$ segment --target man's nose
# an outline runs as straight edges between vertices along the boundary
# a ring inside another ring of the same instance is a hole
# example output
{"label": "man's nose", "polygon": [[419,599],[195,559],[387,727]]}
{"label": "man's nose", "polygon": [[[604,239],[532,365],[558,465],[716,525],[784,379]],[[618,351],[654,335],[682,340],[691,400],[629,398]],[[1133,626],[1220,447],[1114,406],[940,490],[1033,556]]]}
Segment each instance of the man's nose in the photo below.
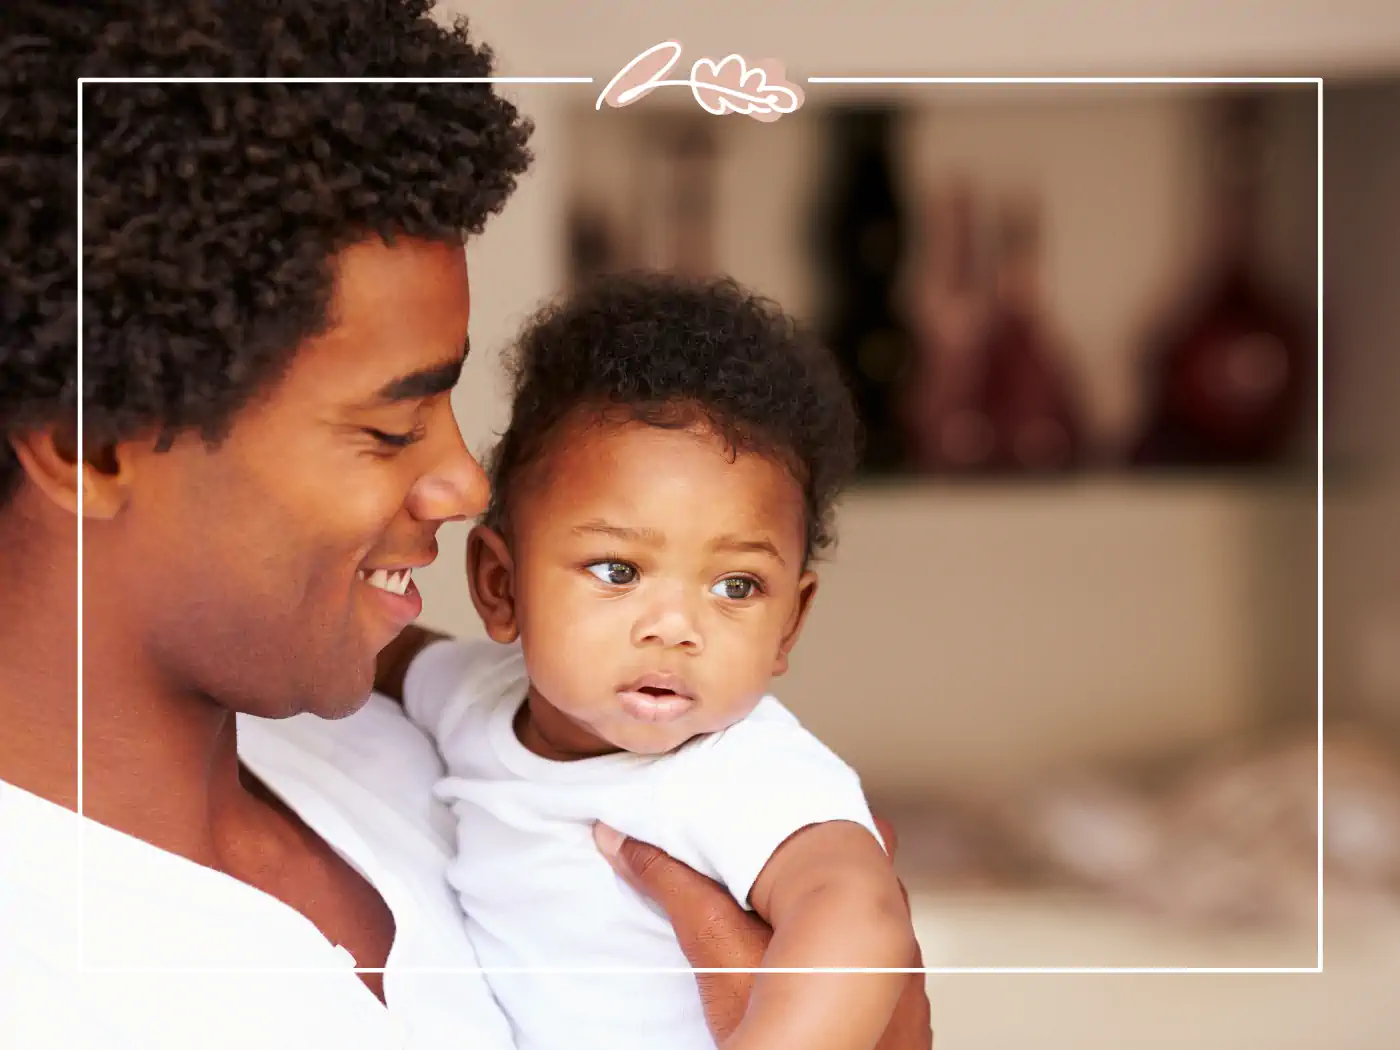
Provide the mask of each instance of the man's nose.
{"label": "man's nose", "polygon": [[485,510],[489,501],[489,482],[481,465],[467,448],[456,421],[452,418],[435,451],[436,455],[429,469],[414,483],[409,495],[409,510],[416,519],[429,522],[442,522],[475,518]]}

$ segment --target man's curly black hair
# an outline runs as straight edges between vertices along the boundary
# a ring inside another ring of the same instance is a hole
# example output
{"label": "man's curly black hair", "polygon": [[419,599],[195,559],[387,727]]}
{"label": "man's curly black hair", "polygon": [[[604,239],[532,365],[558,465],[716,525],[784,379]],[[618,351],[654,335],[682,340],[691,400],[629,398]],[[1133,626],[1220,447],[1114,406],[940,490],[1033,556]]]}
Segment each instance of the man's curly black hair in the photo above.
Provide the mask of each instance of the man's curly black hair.
{"label": "man's curly black hair", "polygon": [[770,456],[787,467],[802,487],[806,513],[806,554],[809,559],[833,542],[832,515],[836,498],[855,472],[861,431],[852,399],[833,356],[779,306],[726,278],[698,282],[658,273],[632,273],[600,277],[574,295],[546,306],[529,322],[507,358],[513,384],[512,418],[490,458],[491,503],[482,522],[502,532],[509,529],[509,504],[524,474],[549,453],[549,443],[564,423],[587,418],[638,421],[661,427],[708,426],[724,439],[732,453],[749,452]]}
{"label": "man's curly black hair", "polygon": [[[150,433],[163,439],[193,429],[215,442],[239,409],[280,376],[299,343],[326,327],[334,253],[373,234],[461,242],[500,210],[529,164],[530,123],[489,84],[144,84],[86,84],[83,95],[83,425],[89,448]],[[462,20],[447,28],[430,18],[433,0],[7,0],[0,43],[0,200],[0,435],[74,419],[77,395],[77,77],[486,77],[492,73],[493,53],[471,39]],[[14,490],[20,470],[7,441],[0,440],[0,504]]]}

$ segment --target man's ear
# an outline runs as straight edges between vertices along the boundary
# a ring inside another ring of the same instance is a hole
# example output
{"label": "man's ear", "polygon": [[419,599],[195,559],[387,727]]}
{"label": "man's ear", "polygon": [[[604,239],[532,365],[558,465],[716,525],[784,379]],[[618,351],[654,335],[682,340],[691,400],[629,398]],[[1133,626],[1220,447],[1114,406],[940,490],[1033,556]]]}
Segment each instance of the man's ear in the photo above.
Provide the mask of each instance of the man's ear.
{"label": "man's ear", "polygon": [[774,676],[783,675],[789,667],[788,658],[799,637],[817,591],[818,581],[818,574],[811,570],[804,572],[798,583],[798,593],[792,617],[786,629],[775,661]]}
{"label": "man's ear", "polygon": [[500,533],[484,525],[476,525],[469,534],[467,541],[467,575],[472,601],[491,639],[502,644],[513,643],[519,635],[514,592],[514,566],[508,546]]}
{"label": "man's ear", "polygon": [[[8,439],[29,481],[54,503],[74,515],[80,512],[89,519],[107,520],[116,516],[128,499],[133,472],[133,458],[122,445],[109,445],[93,450],[84,458],[78,456],[75,428],[66,424],[41,428],[12,436]],[[79,505],[79,479],[81,473],[81,509]]]}

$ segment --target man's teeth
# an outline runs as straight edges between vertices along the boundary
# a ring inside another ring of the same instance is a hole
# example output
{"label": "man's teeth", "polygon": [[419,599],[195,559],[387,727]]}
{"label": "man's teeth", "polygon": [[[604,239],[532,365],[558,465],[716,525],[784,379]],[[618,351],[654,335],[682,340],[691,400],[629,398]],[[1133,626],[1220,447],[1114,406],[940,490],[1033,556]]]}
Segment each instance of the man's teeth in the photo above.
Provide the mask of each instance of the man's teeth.
{"label": "man's teeth", "polygon": [[357,573],[358,577],[370,585],[394,594],[403,595],[412,579],[412,569],[392,571],[378,569],[367,576],[363,570]]}

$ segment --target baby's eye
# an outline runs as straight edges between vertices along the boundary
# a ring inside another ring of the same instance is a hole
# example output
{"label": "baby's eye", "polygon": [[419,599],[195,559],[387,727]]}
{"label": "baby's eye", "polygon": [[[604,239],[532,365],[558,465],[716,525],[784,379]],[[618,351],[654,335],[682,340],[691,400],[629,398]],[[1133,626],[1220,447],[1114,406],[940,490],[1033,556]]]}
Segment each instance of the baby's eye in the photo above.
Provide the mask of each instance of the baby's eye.
{"label": "baby's eye", "polygon": [[729,577],[720,581],[712,588],[712,592],[720,597],[732,600],[744,600],[752,597],[757,586],[756,581],[747,577]]}
{"label": "baby's eye", "polygon": [[600,561],[586,566],[586,570],[603,582],[618,586],[624,586],[636,581],[638,573],[635,567],[627,563],[619,561]]}

